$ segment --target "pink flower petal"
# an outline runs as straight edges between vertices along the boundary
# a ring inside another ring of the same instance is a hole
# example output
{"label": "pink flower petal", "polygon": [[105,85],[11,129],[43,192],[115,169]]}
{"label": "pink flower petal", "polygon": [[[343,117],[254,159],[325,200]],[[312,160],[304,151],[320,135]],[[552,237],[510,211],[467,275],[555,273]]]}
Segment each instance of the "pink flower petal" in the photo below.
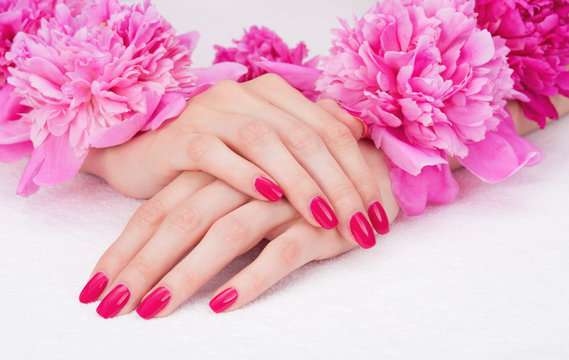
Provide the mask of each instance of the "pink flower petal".
{"label": "pink flower petal", "polygon": [[538,164],[543,158],[542,152],[535,146],[528,141],[518,135],[515,130],[511,117],[503,120],[497,130],[486,134],[486,140],[468,145],[469,151],[468,156],[462,159],[459,158],[460,163],[470,171],[481,179],[487,182],[497,182],[507,178],[525,166],[532,166]]}
{"label": "pink flower petal", "polygon": [[407,215],[412,216],[420,215],[424,212],[426,205],[430,202],[444,204],[453,202],[458,192],[458,186],[448,165],[441,165],[437,166],[427,166],[423,168],[420,174],[414,176],[395,166],[390,167],[390,176],[392,183],[392,190],[398,202]]}

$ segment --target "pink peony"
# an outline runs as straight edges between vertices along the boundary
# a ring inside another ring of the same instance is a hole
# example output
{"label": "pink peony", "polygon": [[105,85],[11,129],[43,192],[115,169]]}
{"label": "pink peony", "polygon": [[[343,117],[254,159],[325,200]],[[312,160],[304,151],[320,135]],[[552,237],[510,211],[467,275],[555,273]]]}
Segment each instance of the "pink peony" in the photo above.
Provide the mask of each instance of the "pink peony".
{"label": "pink peony", "polygon": [[548,97],[559,94],[569,96],[569,43],[569,0],[538,0],[534,1],[520,0],[476,0],[476,7],[479,25],[492,33],[506,39],[506,44],[511,50],[509,57],[509,63],[513,70],[514,88],[525,94],[529,98],[529,102],[522,102],[521,106],[526,116],[538,122],[541,127],[545,127],[547,118],[558,119],[558,114]]}
{"label": "pink peony", "polygon": [[314,100],[319,95],[315,90],[315,83],[321,73],[317,68],[319,61],[319,56],[306,61],[308,51],[305,44],[301,42],[293,49],[289,48],[276,33],[265,27],[259,28],[253,25],[240,40],[233,40],[235,47],[226,48],[218,45],[215,46],[216,54],[213,64],[230,61],[245,65],[249,71],[238,81],[248,81],[267,73],[275,73],[281,76],[310,99]]}
{"label": "pink peony", "polygon": [[[90,147],[110,147],[126,142],[139,132],[158,128],[164,121],[180,114],[185,107],[185,99],[202,91],[216,81],[226,77],[238,78],[247,70],[241,65],[231,64],[203,70],[192,70],[190,56],[197,42],[197,32],[177,37],[175,31],[148,2],[132,6],[122,5],[116,0],[97,0],[84,8],[79,16],[73,16],[67,4],[58,4],[53,18],[43,22],[36,35],[18,33],[6,58],[15,64],[8,81],[15,93],[23,98],[20,104],[33,108],[18,121],[11,121],[10,126],[18,128],[20,135],[26,133],[34,148],[18,188],[18,193],[27,195],[37,191],[39,185],[51,185],[66,181],[78,172]],[[16,155],[24,150],[13,148]],[[14,137],[15,130],[5,132]],[[0,145],[7,141],[0,136]],[[6,121],[0,130],[8,128]]]}
{"label": "pink peony", "polygon": [[325,60],[324,72],[316,87],[324,97],[335,99],[350,112],[366,121],[370,127],[370,135],[377,147],[383,150],[391,165],[390,173],[395,194],[405,212],[410,215],[422,214],[427,202],[449,203],[455,198],[458,188],[448,165],[448,156],[456,156],[466,168],[485,181],[498,181],[510,175],[523,166],[536,164],[541,158],[540,151],[515,133],[510,115],[505,108],[506,99],[524,97],[513,89],[512,70],[508,68],[506,56],[509,52],[504,40],[478,28],[473,13],[474,2],[466,0],[385,0],[376,4],[350,27],[345,21],[341,21],[343,28],[335,30],[336,39],[329,58]]}
{"label": "pink peony", "polygon": [[5,54],[10,50],[13,39],[17,33],[22,32],[33,34],[39,29],[40,23],[42,18],[48,18],[52,16],[56,0],[0,0],[0,87],[4,86],[9,73],[8,68],[13,64],[5,58]]}

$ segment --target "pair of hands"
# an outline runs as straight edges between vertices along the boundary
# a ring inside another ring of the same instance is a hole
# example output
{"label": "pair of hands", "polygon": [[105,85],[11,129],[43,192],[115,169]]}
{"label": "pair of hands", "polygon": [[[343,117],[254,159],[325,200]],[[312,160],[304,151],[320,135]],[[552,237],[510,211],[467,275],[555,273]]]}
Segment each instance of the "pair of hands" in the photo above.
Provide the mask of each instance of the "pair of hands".
{"label": "pair of hands", "polygon": [[367,248],[375,245],[375,235],[368,219],[378,233],[386,233],[399,208],[391,194],[386,163],[381,153],[366,141],[357,141],[365,131],[365,126],[330,100],[313,104],[275,75],[266,75],[246,83],[222,82],[191,100],[185,114],[158,131],[145,133],[119,147],[92,151],[83,170],[103,177],[115,188],[130,196],[150,199],[138,209],[120,236],[105,253],[95,267],[91,279],[79,296],[82,303],[103,299],[97,310],[100,315],[107,318],[132,311],[135,307],[143,318],[167,316],[236,257],[248,251],[264,238],[271,240],[258,258],[219,289],[210,305],[215,312],[236,309],[248,303],[286,275],[310,261],[330,258],[360,246]]}

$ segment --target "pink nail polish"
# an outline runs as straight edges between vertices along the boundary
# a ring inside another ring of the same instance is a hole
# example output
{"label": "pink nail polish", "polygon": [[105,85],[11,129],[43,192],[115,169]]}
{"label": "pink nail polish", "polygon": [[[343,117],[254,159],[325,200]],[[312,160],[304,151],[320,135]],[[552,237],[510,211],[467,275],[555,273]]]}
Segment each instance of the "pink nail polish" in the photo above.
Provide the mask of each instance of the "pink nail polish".
{"label": "pink nail polish", "polygon": [[283,195],[283,191],[280,187],[270,180],[264,177],[260,177],[255,180],[255,187],[259,193],[269,200],[273,202],[277,202],[281,199]]}
{"label": "pink nail polish", "polygon": [[389,221],[385,211],[381,204],[377,201],[373,202],[368,209],[368,215],[370,219],[372,225],[375,230],[378,234],[384,235],[389,232]]}
{"label": "pink nail polish", "polygon": [[367,249],[373,247],[376,243],[375,235],[371,226],[365,217],[361,212],[358,212],[351,217],[349,225],[353,236],[356,241],[362,248]]}
{"label": "pink nail polish", "polygon": [[97,300],[106,287],[108,283],[108,279],[106,275],[102,272],[98,272],[91,278],[82,290],[79,296],[80,302],[86,304]]}
{"label": "pink nail polish", "polygon": [[329,230],[335,228],[338,224],[338,220],[334,212],[331,207],[327,204],[325,200],[319,196],[317,196],[311,201],[310,206],[311,211],[314,218],[322,227]]}
{"label": "pink nail polish", "polygon": [[99,305],[97,309],[97,313],[101,316],[106,319],[116,316],[125,305],[128,301],[130,296],[130,292],[128,288],[123,284],[119,284],[109,293],[103,299]]}
{"label": "pink nail polish", "polygon": [[139,315],[143,318],[147,320],[152,318],[160,312],[168,303],[171,297],[170,291],[164,287],[160,287],[155,290],[143,300],[136,310]]}
{"label": "pink nail polish", "polygon": [[210,301],[209,305],[212,310],[217,313],[222,312],[230,307],[237,300],[238,296],[237,291],[233,288],[228,288],[216,296]]}

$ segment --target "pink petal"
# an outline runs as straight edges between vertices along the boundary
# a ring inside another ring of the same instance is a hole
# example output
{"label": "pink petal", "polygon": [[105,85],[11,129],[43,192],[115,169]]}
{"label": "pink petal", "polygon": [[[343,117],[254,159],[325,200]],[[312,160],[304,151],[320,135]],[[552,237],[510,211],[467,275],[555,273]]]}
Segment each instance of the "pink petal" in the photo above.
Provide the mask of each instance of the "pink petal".
{"label": "pink petal", "polygon": [[268,72],[278,74],[293,87],[302,91],[314,91],[316,82],[322,73],[322,70],[299,65],[264,60],[256,62],[256,65]]}
{"label": "pink petal", "polygon": [[228,79],[236,81],[242,76],[247,73],[248,69],[244,65],[236,63],[230,62],[222,62],[211,66],[206,68],[200,68],[192,69],[192,71],[196,76],[196,85],[208,84],[212,85],[224,79]]}
{"label": "pink petal", "polygon": [[120,123],[109,128],[102,128],[97,130],[91,135],[89,140],[91,145],[97,148],[112,147],[127,142],[143,128],[144,128],[148,120],[157,108],[161,98],[157,93],[146,93],[146,112],[139,113]]}
{"label": "pink petal", "polygon": [[67,181],[78,173],[84,160],[84,157],[80,158],[76,157],[73,149],[65,136],[60,137],[48,136],[44,142],[38,147],[33,152],[21,178],[17,190],[17,194],[25,196],[31,195],[39,190],[39,186],[48,185],[55,185]]}
{"label": "pink petal", "polygon": [[168,93],[163,96],[154,113],[149,121],[146,125],[141,131],[155,130],[159,128],[165,121],[175,118],[182,114],[186,108],[186,101],[184,95],[179,93]]}
{"label": "pink petal", "polygon": [[507,178],[525,166],[532,166],[538,164],[543,158],[542,152],[535,146],[528,141],[518,135],[515,131],[512,118],[509,116],[501,122],[496,131],[486,133],[486,139],[480,142],[468,145],[469,151],[468,156],[462,159],[459,158],[460,163],[481,179],[491,183],[500,181]]}
{"label": "pink petal", "polygon": [[382,149],[386,155],[396,166],[413,175],[418,175],[423,167],[432,165],[445,164],[448,162],[441,156],[439,151],[431,149],[423,148],[410,144],[396,136],[392,131],[377,127],[372,127],[371,137],[378,147]]}
{"label": "pink petal", "polygon": [[413,216],[420,215],[423,213],[428,202],[445,204],[453,202],[458,192],[458,185],[448,165],[441,165],[437,166],[427,166],[423,168],[420,174],[414,176],[395,166],[391,166],[390,173],[393,192],[400,206],[407,215]]}

